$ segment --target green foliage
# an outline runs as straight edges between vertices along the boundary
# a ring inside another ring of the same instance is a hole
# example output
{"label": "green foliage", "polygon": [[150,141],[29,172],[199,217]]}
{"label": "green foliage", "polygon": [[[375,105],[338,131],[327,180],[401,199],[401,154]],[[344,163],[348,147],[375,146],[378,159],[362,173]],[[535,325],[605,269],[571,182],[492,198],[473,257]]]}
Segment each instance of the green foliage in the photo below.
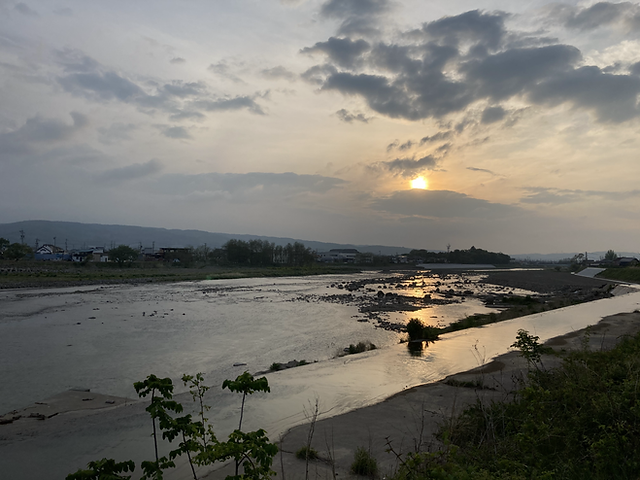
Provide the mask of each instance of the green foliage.
{"label": "green foliage", "polygon": [[529,364],[537,367],[537,364],[541,362],[541,355],[553,352],[550,348],[538,343],[539,337],[531,334],[527,330],[519,329],[516,337],[516,341],[510,346],[513,348],[517,348],[522,356],[526,359]]}
{"label": "green foliage", "polygon": [[[288,243],[286,246],[276,245],[265,240],[254,239],[247,242],[242,240],[232,239],[223,245],[222,252],[223,258],[226,253],[226,260],[233,264],[259,266],[284,265],[291,266],[302,266],[314,264],[315,256],[312,250],[306,247],[301,242]],[[222,259],[218,257],[218,262]]]}
{"label": "green foliage", "polygon": [[640,283],[640,267],[636,266],[629,266],[631,267],[619,268],[609,268],[599,274],[598,273],[598,278],[603,278],[623,281],[636,283]]}
{"label": "green foliage", "polygon": [[319,458],[318,452],[314,449],[305,445],[296,451],[295,455],[297,459],[304,460],[315,460]]}
{"label": "green foliage", "polygon": [[[183,455],[187,456],[193,477],[197,480],[195,465],[202,466],[233,459],[237,462],[235,476],[228,476],[226,480],[261,480],[270,478],[275,473],[271,469],[273,458],[279,449],[269,441],[265,431],[261,429],[254,432],[243,432],[239,429],[232,432],[226,442],[222,442],[217,439],[204,413],[211,408],[204,404],[204,396],[210,388],[204,384],[204,378],[202,372],[195,375],[183,375],[182,380],[188,386],[193,399],[199,406],[199,420],[194,421],[191,415],[174,416],[183,411],[183,405],[173,400],[173,384],[171,378],[160,378],[151,374],[143,381],[134,383],[134,388],[140,397],[151,397],[150,405],[146,408],[152,419],[155,460],[141,462],[142,475],[141,480],[162,480],[166,469],[175,467],[174,460]],[[67,476],[67,480],[128,480],[131,476],[124,476],[119,473],[134,471],[135,465],[133,461],[117,463],[111,459],[104,459],[96,462],[89,462],[89,470],[81,470]],[[232,391],[243,393],[243,409],[245,396],[256,391],[270,391],[266,378],[254,379],[247,371],[234,381],[226,380],[223,384]],[[158,429],[162,430],[162,438],[171,443],[177,440],[177,447],[170,451],[168,456],[158,457]],[[243,466],[244,472],[239,474],[239,465]]]}
{"label": "green foliage", "polygon": [[13,243],[9,245],[5,245],[4,249],[2,252],[2,257],[8,259],[17,261],[22,259],[33,255],[33,250],[29,246],[19,243]]}
{"label": "green foliage", "polygon": [[126,245],[120,245],[108,251],[108,255],[110,260],[116,263],[121,267],[125,265],[125,264],[130,266],[133,262],[137,260],[138,256],[138,251]]}
{"label": "green foliage", "polygon": [[103,458],[102,460],[88,462],[88,469],[84,470],[80,469],[75,473],[66,476],[66,480],[128,480],[132,477],[129,475],[120,475],[123,473],[135,471],[135,465],[133,461],[116,462],[112,459]]}
{"label": "green foliage", "polygon": [[409,253],[409,257],[418,259],[430,263],[450,263],[473,264],[507,264],[512,260],[510,256],[505,254],[492,252],[476,248],[473,246],[467,250],[456,250],[448,252],[431,252],[423,249],[419,250],[413,250]]}
{"label": "green foliage", "polygon": [[610,261],[614,261],[618,258],[616,253],[615,252],[615,251],[610,249],[610,250],[607,251],[604,257],[605,260]]}
{"label": "green foliage", "polygon": [[269,368],[270,371],[278,371],[282,369],[282,364],[277,362],[275,362],[271,364]]}
{"label": "green foliage", "polygon": [[411,318],[407,324],[406,329],[410,341],[420,340],[433,341],[437,340],[441,331],[438,327],[429,326],[424,324],[420,319],[416,318]]}
{"label": "green foliage", "polygon": [[351,473],[362,476],[374,477],[378,471],[378,466],[377,461],[367,450],[362,447],[358,447],[354,455],[354,460],[351,466]]}
{"label": "green foliage", "polygon": [[[589,351],[584,349],[568,353],[560,368],[552,370],[531,369],[524,387],[516,393],[514,401],[487,404],[479,401],[440,431],[439,436],[445,446],[443,451],[432,454],[417,454],[406,458],[396,479],[425,479],[440,478],[463,479],[513,478],[542,479],[580,479],[639,478],[640,472],[640,391],[638,384],[640,377],[640,333],[634,337],[623,339],[618,346],[610,351]],[[524,347],[536,358],[537,339],[529,334],[518,337]]]}

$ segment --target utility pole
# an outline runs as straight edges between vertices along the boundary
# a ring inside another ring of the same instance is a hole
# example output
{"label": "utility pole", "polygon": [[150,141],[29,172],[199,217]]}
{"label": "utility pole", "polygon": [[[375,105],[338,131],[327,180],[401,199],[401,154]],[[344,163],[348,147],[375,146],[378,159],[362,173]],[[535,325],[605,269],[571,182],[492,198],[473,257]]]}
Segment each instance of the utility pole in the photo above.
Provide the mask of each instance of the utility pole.
{"label": "utility pole", "polygon": [[57,237],[54,236],[53,238],[54,242],[54,247],[57,246],[56,243]]}
{"label": "utility pole", "polygon": [[24,244],[25,233],[24,230],[20,230],[19,232],[20,232],[21,243]]}
{"label": "utility pole", "polygon": [[68,250],[68,239],[65,239],[65,252],[69,251]]}
{"label": "utility pole", "polygon": [[39,240],[37,237],[35,240],[35,249],[38,250],[39,246]]}

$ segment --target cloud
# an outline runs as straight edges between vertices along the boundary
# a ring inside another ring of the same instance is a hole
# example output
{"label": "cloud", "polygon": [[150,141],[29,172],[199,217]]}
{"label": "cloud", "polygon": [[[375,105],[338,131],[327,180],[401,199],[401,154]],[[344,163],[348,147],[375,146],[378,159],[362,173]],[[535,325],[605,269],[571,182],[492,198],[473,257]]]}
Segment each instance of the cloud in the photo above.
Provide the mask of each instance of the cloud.
{"label": "cloud", "polygon": [[473,167],[466,167],[466,169],[471,171],[478,172],[487,173],[493,176],[497,176],[497,174],[490,170],[481,168]]}
{"label": "cloud", "polygon": [[264,69],[260,72],[263,77],[273,80],[283,79],[291,82],[295,81],[299,76],[282,66],[277,66],[268,69]]}
{"label": "cloud", "polygon": [[587,7],[583,7],[568,5],[555,5],[550,8],[548,18],[554,22],[561,22],[565,27],[586,31],[597,29],[606,26],[620,24],[627,29],[637,27],[640,23],[640,6],[629,2],[614,3],[606,2],[599,2]]}
{"label": "cloud", "polygon": [[526,196],[521,198],[519,202],[534,204],[557,205],[579,202],[594,199],[605,200],[619,202],[627,202],[630,200],[640,198],[640,189],[617,192],[610,191],[558,189],[554,188],[536,187],[530,187],[523,189],[527,192]]}
{"label": "cloud", "polygon": [[205,100],[196,102],[195,105],[207,111],[230,111],[246,109],[253,113],[261,115],[265,115],[265,113],[260,106],[256,103],[252,97],[246,96],[238,96],[233,98],[227,98],[212,100]]}
{"label": "cloud", "polygon": [[192,137],[189,132],[185,127],[179,126],[157,126],[159,129],[162,135],[168,138],[175,139],[191,139]]}
{"label": "cloud", "polygon": [[116,122],[107,127],[102,127],[97,129],[99,136],[99,142],[106,144],[112,144],[127,140],[131,140],[131,132],[137,129],[137,125],[130,123],[124,123]]}
{"label": "cloud", "polygon": [[347,182],[337,178],[314,175],[299,175],[291,172],[279,173],[252,172],[244,174],[222,173],[210,173],[190,175],[184,174],[170,174],[161,176],[155,183],[149,186],[153,192],[187,198],[196,198],[201,199],[214,198],[225,199],[237,202],[257,201],[267,198],[277,201],[282,201],[294,195],[324,194],[334,189],[343,187]]}
{"label": "cloud", "polygon": [[502,120],[506,116],[506,112],[503,107],[498,106],[496,107],[488,107],[484,109],[481,118],[481,124],[491,124]]}
{"label": "cloud", "polygon": [[638,99],[640,92],[640,78],[627,75],[613,75],[604,73],[598,67],[588,66],[564,73],[548,79],[535,86],[530,96],[531,100],[538,104],[553,105],[566,102],[570,103],[575,107],[587,109],[594,112],[598,120],[605,122],[620,123],[639,116]]}
{"label": "cloud", "polygon": [[473,219],[478,220],[503,218],[521,215],[522,210],[514,206],[491,202],[481,199],[474,198],[461,193],[443,190],[427,190],[414,189],[403,191],[398,191],[387,197],[374,200],[369,207],[398,215],[429,218],[460,219]]}
{"label": "cloud", "polygon": [[[337,91],[344,95],[362,99],[370,109],[384,116],[415,121],[431,118],[440,119],[469,111],[485,102],[491,105],[484,110],[479,120],[486,125],[507,119],[511,125],[518,119],[509,117],[506,102],[515,100],[533,105],[557,105],[565,103],[593,113],[596,121],[620,123],[640,116],[637,100],[640,79],[635,76],[640,67],[630,66],[631,74],[622,74],[624,67],[602,70],[594,66],[585,66],[581,52],[574,46],[557,43],[549,44],[551,40],[538,34],[525,34],[505,28],[506,12],[489,13],[472,11],[455,16],[447,17],[423,25],[422,29],[400,33],[392,44],[381,40],[373,44],[360,39],[330,37],[328,41],[300,50],[304,53],[321,52],[326,55],[326,62],[309,68],[302,76],[307,81],[320,86],[320,91]],[[362,5],[357,2],[326,2],[325,6],[333,12],[350,12]],[[467,118],[466,122],[459,122],[456,128],[459,133],[471,122],[476,124],[478,120]],[[377,3],[363,2],[375,12]]]}
{"label": "cloud", "polygon": [[186,63],[186,60],[184,58],[180,57],[175,57],[168,61],[172,64],[182,64]]}
{"label": "cloud", "polygon": [[37,12],[31,9],[27,4],[23,2],[18,2],[20,3],[15,4],[14,9],[21,14],[26,16],[37,17],[39,16]]}
{"label": "cloud", "polygon": [[446,131],[441,131],[431,136],[427,136],[423,137],[420,141],[421,146],[427,143],[432,143],[436,142],[450,139],[454,134],[454,132],[450,130]]}
{"label": "cloud", "polygon": [[382,17],[393,9],[394,3],[388,0],[327,0],[321,5],[320,14],[324,18],[341,20],[341,24],[338,30],[338,34],[345,35],[355,34],[366,35],[373,35],[378,33],[378,25]]}
{"label": "cloud", "polygon": [[360,56],[365,52],[370,51],[370,44],[362,39],[354,41],[348,38],[341,38],[331,37],[325,42],[318,42],[312,47],[303,48],[300,52],[304,54],[323,53],[327,55],[331,60],[341,67],[350,69],[355,67],[361,59]]}
{"label": "cloud", "polygon": [[141,179],[156,174],[162,170],[162,165],[156,158],[144,163],[138,163],[122,167],[107,170],[95,176],[94,180],[98,183],[105,184],[112,184],[121,183],[127,181]]}
{"label": "cloud", "polygon": [[336,114],[340,120],[346,123],[351,123],[355,122],[368,123],[372,118],[367,117],[361,113],[349,113],[346,109],[342,109],[338,111],[337,110]]}
{"label": "cloud", "polygon": [[229,80],[235,83],[240,84],[246,83],[240,78],[231,72],[229,65],[225,62],[219,62],[215,64],[211,64],[208,68],[209,71],[221,77]]}
{"label": "cloud", "polygon": [[403,176],[410,176],[414,174],[416,170],[426,170],[424,169],[433,170],[438,165],[438,159],[432,155],[427,155],[418,159],[412,158],[398,158],[391,161],[383,162],[381,163],[391,171],[400,171]]}
{"label": "cloud", "polygon": [[455,16],[450,16],[425,24],[422,29],[428,36],[444,44],[459,48],[465,44],[473,45],[474,49],[484,48],[488,50],[496,50],[502,45],[507,33],[504,26],[504,21],[509,15],[503,12],[485,13],[475,10]]}
{"label": "cloud", "polygon": [[265,98],[266,94],[241,95],[231,98],[227,96],[217,96],[210,93],[206,83],[202,81],[192,82],[174,81],[162,84],[151,82],[151,87],[143,88],[137,83],[120,73],[106,69],[92,58],[77,50],[66,49],[56,52],[56,60],[63,68],[65,74],[58,77],[57,81],[65,91],[75,96],[98,102],[119,102],[132,105],[147,114],[153,114],[157,109],[170,115],[172,120],[192,119],[202,120],[204,115],[200,110],[212,112],[246,109],[250,112],[263,115],[264,111],[254,100],[259,97]]}
{"label": "cloud", "polygon": [[71,112],[70,115],[73,120],[73,124],[69,125],[59,120],[46,118],[38,116],[27,119],[24,125],[17,129],[12,131],[0,134],[0,155],[11,154],[19,154],[33,151],[36,145],[48,145],[69,139],[75,134],[89,124],[88,117],[78,112]]}

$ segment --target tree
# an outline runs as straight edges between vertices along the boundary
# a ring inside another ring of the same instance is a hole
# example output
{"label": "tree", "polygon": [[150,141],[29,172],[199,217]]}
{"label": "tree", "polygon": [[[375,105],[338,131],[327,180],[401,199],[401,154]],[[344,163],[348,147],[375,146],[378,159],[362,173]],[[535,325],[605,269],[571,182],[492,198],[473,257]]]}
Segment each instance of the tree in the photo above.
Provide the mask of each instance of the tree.
{"label": "tree", "polygon": [[6,249],[10,244],[9,240],[8,240],[4,238],[0,237],[0,258],[3,257],[4,252]]}
{"label": "tree", "polygon": [[616,253],[615,252],[615,251],[610,249],[610,250],[607,251],[604,257],[605,260],[613,262],[614,261],[618,258]]}
{"label": "tree", "polygon": [[134,249],[126,245],[121,245],[108,251],[108,255],[110,260],[116,263],[121,267],[126,264],[131,265],[138,257],[138,252]]}
{"label": "tree", "polygon": [[33,250],[29,246],[19,243],[14,243],[6,247],[3,253],[3,257],[9,259],[17,261],[25,257],[29,256],[33,254]]}

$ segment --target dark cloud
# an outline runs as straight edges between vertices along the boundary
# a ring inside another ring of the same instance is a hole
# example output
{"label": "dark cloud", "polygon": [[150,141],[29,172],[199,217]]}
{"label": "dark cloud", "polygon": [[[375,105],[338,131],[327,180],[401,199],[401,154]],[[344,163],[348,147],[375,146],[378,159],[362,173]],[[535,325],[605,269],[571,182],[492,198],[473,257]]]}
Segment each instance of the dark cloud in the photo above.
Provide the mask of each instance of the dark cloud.
{"label": "dark cloud", "polygon": [[341,38],[331,37],[325,42],[318,42],[312,47],[302,48],[301,53],[305,54],[322,53],[326,54],[331,60],[341,67],[350,69],[355,67],[357,63],[361,60],[361,55],[370,49],[369,43],[361,39],[354,41],[348,38]]}
{"label": "dark cloud", "polygon": [[[625,65],[606,70],[579,65],[583,59],[580,51],[571,45],[547,44],[550,39],[526,34],[527,42],[513,41],[524,38],[519,32],[506,30],[505,23],[508,14],[473,11],[452,17],[447,17],[424,25],[422,30],[407,32],[396,36],[403,43],[389,43],[379,41],[372,45],[362,40],[333,37],[301,51],[308,52],[321,51],[327,55],[327,63],[312,67],[303,74],[303,79],[320,86],[321,91],[338,91],[344,95],[360,97],[372,110],[388,117],[415,121],[430,118],[441,119],[453,114],[463,113],[475,103],[488,101],[491,105],[480,115],[468,115],[454,129],[460,134],[468,125],[489,124],[504,120],[506,125],[513,125],[519,117],[518,112],[509,112],[501,103],[513,99],[539,105],[571,104],[575,108],[593,112],[597,120],[603,122],[622,122],[640,115],[637,105],[638,78],[624,73]],[[356,3],[327,2],[334,8],[355,8]],[[635,64],[630,67],[633,75],[640,70]]]}
{"label": "dark cloud", "polygon": [[95,176],[95,182],[102,184],[112,184],[139,179],[153,175],[160,172],[162,169],[162,164],[157,160],[153,159],[143,163],[138,163],[105,171],[100,174]]}
{"label": "dark cloud", "polygon": [[185,127],[179,126],[158,126],[159,129],[162,135],[168,138],[175,139],[191,139],[192,137],[189,132]]}
{"label": "dark cloud", "polygon": [[582,7],[566,5],[556,5],[551,8],[549,18],[554,22],[560,21],[567,27],[585,31],[592,30],[605,26],[621,23],[626,25],[626,27],[634,26],[638,26],[640,19],[640,7],[636,4],[628,2],[615,3],[605,2],[599,2],[587,7]]}
{"label": "dark cloud", "polygon": [[494,100],[503,100],[524,93],[541,81],[551,76],[571,70],[572,65],[576,64],[581,58],[579,50],[574,47],[565,45],[555,45],[536,48],[513,49],[488,56],[481,60],[474,60],[462,65],[461,71],[466,74],[467,80],[471,87],[477,90],[477,98],[490,98]]}
{"label": "dark cloud", "polygon": [[536,103],[550,105],[566,102],[570,102],[573,106],[592,110],[600,121],[618,123],[638,117],[640,113],[638,106],[638,95],[640,95],[640,78],[627,75],[612,75],[603,73],[597,66],[579,68],[548,79],[536,85],[529,98]]}
{"label": "dark cloud", "polygon": [[375,200],[371,205],[372,208],[399,215],[429,218],[442,218],[451,219],[456,218],[481,220],[486,219],[494,219],[510,217],[521,215],[522,210],[515,206],[489,202],[485,200],[474,198],[457,192],[442,190],[427,190],[414,189],[403,191],[398,191],[388,197]]}
{"label": "dark cloud", "polygon": [[389,0],[327,0],[322,5],[320,11],[320,15],[326,18],[336,19],[342,22],[337,32],[342,35],[375,35],[378,31],[379,24],[384,15],[393,9],[394,3]]}
{"label": "dark cloud", "polygon": [[489,107],[485,108],[482,114],[481,119],[481,124],[491,124],[500,121],[505,118],[506,112],[503,107],[497,106],[495,107]]}
{"label": "dark cloud", "polygon": [[74,124],[70,125],[56,119],[50,119],[37,116],[28,119],[25,124],[16,130],[0,134],[0,157],[9,154],[20,154],[32,151],[36,145],[47,145],[66,140],[88,125],[88,118],[84,115],[77,112],[70,112]]}
{"label": "dark cloud", "polygon": [[432,143],[436,142],[451,139],[454,134],[454,132],[450,130],[444,131],[438,132],[431,136],[427,136],[423,137],[420,141],[420,145],[424,145],[426,143]]}
{"label": "dark cloud", "polygon": [[459,48],[466,44],[471,45],[476,49],[482,47],[488,50],[496,50],[502,45],[507,33],[504,26],[504,20],[509,16],[504,12],[490,13],[484,13],[477,10],[467,12],[457,16],[447,17],[423,25],[423,31],[439,42]]}
{"label": "dark cloud", "polygon": [[427,155],[419,159],[411,158],[398,158],[391,161],[383,162],[381,163],[391,171],[395,171],[399,172],[404,176],[412,176],[416,170],[423,170],[427,169],[432,170],[438,165],[438,159],[432,155]]}
{"label": "dark cloud", "polygon": [[338,72],[337,68],[331,65],[325,64],[323,65],[317,65],[310,68],[308,70],[301,74],[301,78],[306,81],[313,84],[320,85],[324,83],[327,76]]}
{"label": "dark cloud", "polygon": [[291,82],[295,81],[299,76],[282,66],[277,66],[268,69],[264,69],[260,72],[263,77],[274,80],[281,79],[287,80]]}
{"label": "dark cloud", "polygon": [[359,122],[363,123],[367,123],[372,119],[368,117],[361,113],[349,113],[346,109],[342,109],[338,111],[337,110],[336,114],[341,121],[348,123]]}
{"label": "dark cloud", "polygon": [[559,189],[540,187],[532,187],[524,189],[528,194],[519,200],[524,203],[551,205],[558,205],[596,199],[620,202],[626,202],[640,198],[640,190],[635,190],[615,192],[607,191]]}
{"label": "dark cloud", "polygon": [[20,3],[15,4],[14,9],[21,14],[27,16],[37,17],[39,16],[37,12],[30,8],[27,4],[23,2],[18,2]]}
{"label": "dark cloud", "polygon": [[263,115],[265,114],[261,107],[257,104],[253,98],[248,96],[239,96],[232,98],[225,98],[221,99],[200,101],[196,102],[197,106],[207,111],[230,111],[246,109],[256,114]]}
{"label": "dark cloud", "polygon": [[473,167],[466,167],[466,169],[471,171],[478,172],[487,173],[493,176],[497,176],[497,174],[490,170],[481,168]]}
{"label": "dark cloud", "polygon": [[120,73],[106,69],[93,59],[76,50],[64,50],[56,52],[56,58],[66,74],[57,78],[58,82],[67,93],[93,101],[106,102],[116,101],[133,105],[145,113],[151,114],[158,110],[170,114],[173,121],[185,119],[201,120],[205,117],[199,110],[212,112],[244,109],[257,114],[264,114],[263,110],[254,100],[259,97],[264,97],[269,93],[239,96],[233,98],[211,95],[205,82],[189,82],[175,81],[162,85],[148,81],[148,88],[142,88],[139,84]]}
{"label": "dark cloud", "polygon": [[172,64],[182,64],[186,63],[186,60],[184,58],[180,57],[175,57],[170,60],[171,65]]}
{"label": "dark cloud", "polygon": [[630,73],[633,75],[640,76],[640,62],[636,62],[630,66]]}

